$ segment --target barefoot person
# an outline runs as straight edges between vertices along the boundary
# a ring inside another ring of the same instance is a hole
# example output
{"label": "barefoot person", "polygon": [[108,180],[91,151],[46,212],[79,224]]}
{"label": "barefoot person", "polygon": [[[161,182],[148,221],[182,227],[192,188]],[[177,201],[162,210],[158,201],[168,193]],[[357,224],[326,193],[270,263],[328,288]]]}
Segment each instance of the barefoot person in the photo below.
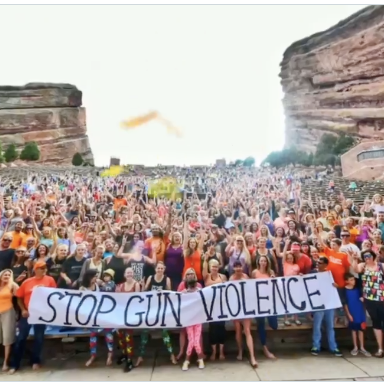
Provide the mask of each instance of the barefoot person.
{"label": "barefoot person", "polygon": [[[96,358],[97,354],[97,347],[98,337],[101,331],[104,331],[106,346],[107,344],[108,354],[106,364],[108,366],[112,365],[113,348],[113,334],[111,329],[106,329],[102,330],[96,329],[91,329],[90,338],[90,351],[91,355],[90,359],[86,363],[86,367],[90,367]],[[84,273],[81,285],[80,290],[85,291],[99,291],[97,280],[99,273],[98,269],[89,269]]]}
{"label": "barefoot person", "polygon": [[[250,363],[253,368],[257,368],[258,364],[255,358],[254,351],[254,345],[252,336],[251,331],[251,319],[244,319],[240,320],[234,320],[235,328],[236,339],[238,350],[237,360],[242,360],[243,356],[242,339],[242,328],[243,328],[250,357]],[[234,272],[230,278],[230,281],[236,281],[250,279],[243,271],[243,265],[240,260],[236,260],[233,264],[233,270]]]}
{"label": "barefoot person", "polygon": [[[217,346],[219,346],[219,360],[225,360],[224,350],[224,346],[226,335],[225,321],[218,321],[216,322],[209,322],[209,339],[212,350],[212,353],[210,359],[212,361],[216,360],[217,350]],[[213,259],[208,262],[209,258],[209,254],[206,254],[204,259],[203,266],[203,272],[204,282],[206,287],[216,284],[225,283],[227,280],[225,275],[219,273],[219,269],[220,265],[217,260]],[[210,270],[210,273],[207,271]]]}
{"label": "barefoot person", "polygon": [[[266,279],[275,277],[275,272],[271,268],[270,260],[266,255],[261,255],[256,261],[256,269],[252,273],[252,278],[257,279]],[[265,328],[265,317],[256,317],[257,331],[259,335],[260,341],[263,347],[263,352],[267,358],[274,359],[275,357],[269,350],[266,344],[266,338],[267,336]],[[276,330],[278,326],[277,316],[268,316],[268,322],[271,328]]]}

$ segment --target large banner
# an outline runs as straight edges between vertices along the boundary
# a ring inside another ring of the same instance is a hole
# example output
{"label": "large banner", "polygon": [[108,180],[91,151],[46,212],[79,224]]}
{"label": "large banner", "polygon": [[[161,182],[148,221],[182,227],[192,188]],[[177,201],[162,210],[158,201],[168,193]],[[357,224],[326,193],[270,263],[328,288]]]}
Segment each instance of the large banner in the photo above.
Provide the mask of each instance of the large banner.
{"label": "large banner", "polygon": [[29,308],[29,323],[63,326],[94,328],[175,328],[215,321],[223,321],[277,315],[291,314],[337,308],[341,307],[337,289],[332,286],[333,280],[330,272],[269,279],[251,279],[214,285],[193,293],[180,293],[168,291],[154,291],[138,293],[109,293],[36,287],[33,292]]}

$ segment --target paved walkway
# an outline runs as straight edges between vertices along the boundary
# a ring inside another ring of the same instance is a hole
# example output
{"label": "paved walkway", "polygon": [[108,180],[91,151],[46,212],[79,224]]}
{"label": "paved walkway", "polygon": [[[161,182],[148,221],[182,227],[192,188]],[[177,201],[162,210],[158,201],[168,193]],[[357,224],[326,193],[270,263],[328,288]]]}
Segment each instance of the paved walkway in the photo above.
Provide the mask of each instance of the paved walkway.
{"label": "paved walkway", "polygon": [[384,359],[368,358],[361,355],[353,358],[346,350],[344,358],[338,358],[325,353],[317,357],[312,356],[304,350],[291,351],[285,350],[278,353],[278,359],[271,361],[259,356],[259,368],[253,370],[247,360],[241,362],[235,361],[235,355],[229,355],[226,362],[207,362],[205,370],[200,370],[192,363],[188,372],[182,372],[180,366],[171,366],[164,355],[148,357],[143,366],[128,373],[123,373],[119,366],[105,367],[101,358],[91,368],[85,368],[84,364],[88,356],[84,353],[64,360],[55,359],[48,361],[46,367],[38,372],[34,372],[27,368],[14,375],[0,374],[0,381],[108,381],[214,381],[292,381],[296,380],[353,381],[384,381]]}

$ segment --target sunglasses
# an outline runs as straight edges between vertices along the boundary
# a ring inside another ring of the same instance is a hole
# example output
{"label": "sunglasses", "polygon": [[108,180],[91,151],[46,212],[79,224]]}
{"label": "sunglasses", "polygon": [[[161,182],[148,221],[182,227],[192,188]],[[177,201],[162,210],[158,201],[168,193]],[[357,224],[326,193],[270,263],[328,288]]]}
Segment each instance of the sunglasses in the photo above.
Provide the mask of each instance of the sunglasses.
{"label": "sunglasses", "polygon": [[343,234],[341,235],[342,239],[344,237],[350,237],[350,235],[348,234]]}
{"label": "sunglasses", "polygon": [[374,257],[370,254],[366,254],[365,256],[364,254],[364,259],[370,258]]}
{"label": "sunglasses", "polygon": [[8,242],[12,242],[12,239],[3,239],[3,241]]}

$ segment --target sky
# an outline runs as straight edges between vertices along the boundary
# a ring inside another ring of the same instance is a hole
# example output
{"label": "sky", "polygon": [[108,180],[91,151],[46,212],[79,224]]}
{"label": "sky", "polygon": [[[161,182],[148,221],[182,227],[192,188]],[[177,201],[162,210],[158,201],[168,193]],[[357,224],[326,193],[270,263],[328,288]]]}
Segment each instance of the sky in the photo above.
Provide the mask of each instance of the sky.
{"label": "sky", "polygon": [[[271,151],[281,149],[284,144],[284,113],[281,101],[283,96],[278,75],[283,52],[293,42],[330,27],[363,7],[356,5],[279,5],[219,6],[2,6],[0,14],[1,57],[0,66],[0,85],[23,85],[29,82],[50,82],[75,84],[83,93],[83,105],[87,111],[87,127],[96,165],[108,165],[110,156],[119,157],[124,164],[146,164],[205,165],[214,163],[216,159],[225,158],[229,161],[253,156],[259,164]],[[155,110],[183,131],[183,138],[171,136],[162,124],[156,121],[129,132],[120,129],[120,121]]]}

